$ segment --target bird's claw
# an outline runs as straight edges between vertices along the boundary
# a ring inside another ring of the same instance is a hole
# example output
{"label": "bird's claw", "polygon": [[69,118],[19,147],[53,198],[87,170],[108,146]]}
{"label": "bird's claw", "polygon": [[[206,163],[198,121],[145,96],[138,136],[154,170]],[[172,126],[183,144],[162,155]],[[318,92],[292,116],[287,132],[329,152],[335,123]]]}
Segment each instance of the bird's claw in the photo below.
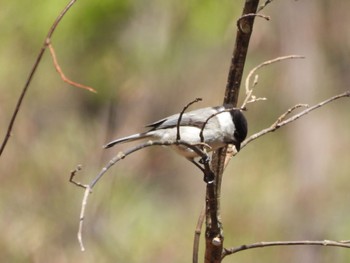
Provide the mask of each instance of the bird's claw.
{"label": "bird's claw", "polygon": [[210,162],[210,158],[207,154],[206,156],[203,156],[199,161],[199,163],[204,164],[208,164]]}

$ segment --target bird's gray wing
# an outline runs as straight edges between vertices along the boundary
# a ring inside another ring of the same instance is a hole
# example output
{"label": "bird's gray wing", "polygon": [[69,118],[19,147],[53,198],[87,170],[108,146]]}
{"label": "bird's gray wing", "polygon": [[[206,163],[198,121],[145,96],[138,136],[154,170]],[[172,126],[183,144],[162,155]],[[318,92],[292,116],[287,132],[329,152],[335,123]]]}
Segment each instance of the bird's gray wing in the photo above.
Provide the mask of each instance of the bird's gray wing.
{"label": "bird's gray wing", "polygon": [[[224,110],[224,107],[220,106],[216,107],[209,107],[196,110],[188,112],[185,112],[182,116],[180,125],[183,126],[192,126],[202,128],[203,125],[206,120],[211,116],[220,110]],[[146,127],[148,127],[152,130],[164,129],[169,128],[173,128],[177,126],[178,120],[180,116],[180,114],[175,114],[155,122],[147,125]]]}

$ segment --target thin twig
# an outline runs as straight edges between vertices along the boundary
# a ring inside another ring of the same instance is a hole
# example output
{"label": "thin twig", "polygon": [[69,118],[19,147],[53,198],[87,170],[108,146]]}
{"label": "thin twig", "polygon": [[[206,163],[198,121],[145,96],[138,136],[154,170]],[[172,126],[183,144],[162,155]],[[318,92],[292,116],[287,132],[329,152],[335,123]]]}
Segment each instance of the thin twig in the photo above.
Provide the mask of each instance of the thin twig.
{"label": "thin twig", "polygon": [[199,215],[195,231],[194,239],[193,252],[193,258],[192,262],[194,263],[198,263],[198,261],[199,245],[200,239],[201,231],[203,224],[205,216],[205,205],[204,205],[201,210],[200,215]]}
{"label": "thin twig", "polygon": [[227,257],[225,256],[229,255],[245,250],[256,248],[260,248],[274,246],[283,246],[304,245],[309,245],[326,246],[330,246],[346,248],[350,248],[350,244],[345,243],[343,242],[327,240],[319,241],[312,241],[305,240],[301,241],[282,241],[260,242],[246,245],[242,245],[237,247],[233,247],[228,249],[225,248],[223,252],[222,258]]}
{"label": "thin twig", "polygon": [[278,57],[277,58],[270,60],[264,62],[260,64],[254,68],[248,73],[245,83],[246,97],[241,107],[242,111],[246,109],[246,104],[249,102],[253,92],[253,87],[256,86],[257,80],[258,79],[255,80],[252,89],[250,86],[250,80],[253,74],[259,69],[270,64],[285,60],[290,59],[298,59],[305,58],[304,56],[296,55],[290,55],[286,56]]}
{"label": "thin twig", "polygon": [[66,77],[61,68],[59,64],[56,56],[55,51],[52,45],[52,43],[49,43],[48,46],[53,60],[56,71],[58,72],[62,80],[70,85],[74,86],[75,87],[85,89],[91,92],[97,93],[96,90],[89,86],[84,85],[73,81]]}
{"label": "thin twig", "polygon": [[188,108],[190,106],[195,103],[200,102],[198,101],[202,101],[202,98],[197,98],[195,99],[186,105],[181,112],[178,119],[177,124],[177,133],[176,140],[180,140],[181,139],[180,132],[180,125],[182,118],[183,115]]}
{"label": "thin twig", "polygon": [[48,45],[55,30],[60,22],[64,16],[73,5],[76,1],[77,0],[70,0],[69,2],[61,12],[54,22],[50,29],[49,30],[42,47],[30,72],[17,103],[9,124],[8,128],[1,146],[0,151],[0,156],[1,156],[4,150],[11,135],[12,129],[20,108],[22,104],[24,98],[28,90],[28,88],[36,71],[39,64]]}
{"label": "thin twig", "polygon": [[273,0],[267,0],[259,7],[257,12],[259,12],[264,9],[267,5],[271,3]]}
{"label": "thin twig", "polygon": [[309,108],[309,105],[307,104],[297,104],[295,105],[287,110],[287,111],[280,116],[273,125],[273,126],[277,125],[286,119],[287,116],[289,115],[295,110],[302,107]]}
{"label": "thin twig", "polygon": [[[72,171],[70,177],[70,181],[76,185],[80,187],[85,188],[85,193],[82,202],[80,217],[79,227],[78,234],[78,239],[82,252],[84,249],[82,238],[82,233],[85,213],[85,209],[87,205],[88,197],[89,194],[97,183],[110,168],[119,161],[123,159],[129,155],[139,150],[152,146],[163,146],[178,145],[182,145],[189,148],[195,152],[204,160],[209,160],[208,156],[207,156],[206,152],[202,151],[197,145],[193,145],[181,140],[179,140],[174,142],[170,141],[165,142],[153,141],[149,141],[131,148],[124,152],[120,152],[114,157],[110,160],[106,166],[102,168],[100,172],[89,185],[84,185],[80,183],[73,181],[73,177],[74,177],[76,173],[78,168]],[[209,162],[207,161],[203,163],[205,168],[206,169],[201,169],[205,174],[205,178],[211,178],[212,173],[210,169]],[[211,181],[206,184],[212,183]]]}
{"label": "thin twig", "polygon": [[154,141],[150,140],[146,142],[138,145],[129,149],[124,152],[120,152],[108,162],[108,163],[100,172],[90,184],[90,188],[92,189],[96,184],[109,169],[115,164],[129,155],[135,152],[148,147],[155,146],[164,146],[179,145],[183,145],[189,148],[195,152],[199,156],[204,159],[207,157],[207,154],[203,151],[197,145],[193,145],[184,141],[180,140],[174,142],[172,141],[167,141],[163,142],[159,141]]}
{"label": "thin twig", "polygon": [[294,115],[291,117],[287,119],[285,119],[287,115],[288,115],[294,110],[298,108],[304,106],[308,106],[304,104],[299,104],[295,106],[292,107],[278,118],[276,122],[271,125],[271,126],[256,133],[252,135],[244,141],[241,145],[241,149],[247,145],[249,143],[266,134],[274,131],[285,125],[286,125],[296,120],[312,111],[321,107],[331,102],[344,97],[350,97],[350,90],[349,90],[345,92],[334,96],[315,105],[304,110],[299,113]]}
{"label": "thin twig", "polygon": [[91,192],[91,188],[87,185],[85,190],[83,199],[82,200],[81,210],[80,215],[79,226],[77,236],[81,251],[85,251],[85,248],[83,242],[82,235],[84,219],[86,206],[87,206],[88,197]]}
{"label": "thin twig", "polygon": [[85,189],[86,189],[87,185],[85,185],[81,183],[74,180],[74,178],[77,172],[81,171],[82,167],[83,166],[79,165],[75,168],[77,169],[72,170],[71,173],[69,180],[69,182],[70,182],[79,187],[81,187]]}

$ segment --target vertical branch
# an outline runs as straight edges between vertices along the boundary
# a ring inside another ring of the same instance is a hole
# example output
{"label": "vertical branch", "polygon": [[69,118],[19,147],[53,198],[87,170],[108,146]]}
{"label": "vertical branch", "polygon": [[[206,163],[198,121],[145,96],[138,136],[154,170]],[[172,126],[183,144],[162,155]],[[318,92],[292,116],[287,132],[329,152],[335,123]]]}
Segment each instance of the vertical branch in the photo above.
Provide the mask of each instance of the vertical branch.
{"label": "vertical branch", "polygon": [[[211,164],[215,177],[215,182],[212,184],[207,184],[206,201],[206,238],[205,261],[207,263],[216,263],[221,262],[221,257],[223,249],[223,239],[222,227],[220,217],[220,205],[221,183],[224,168],[227,146],[213,153],[213,159]],[[236,107],[247,53],[249,45],[250,38],[253,28],[255,18],[255,14],[258,8],[259,0],[246,0],[244,6],[242,16],[239,20],[236,36],[236,40],[231,61],[225,93],[223,104],[226,106],[231,107]],[[213,215],[215,217],[217,222],[212,222]]]}
{"label": "vertical branch", "polygon": [[224,100],[224,104],[228,104],[234,107],[237,105],[238,98],[244,67],[250,39],[253,28],[254,20],[256,15],[248,16],[246,14],[255,14],[256,12],[259,1],[257,0],[246,0],[242,15],[243,18],[239,18],[238,25],[236,36],[236,40],[230,65],[226,87]]}

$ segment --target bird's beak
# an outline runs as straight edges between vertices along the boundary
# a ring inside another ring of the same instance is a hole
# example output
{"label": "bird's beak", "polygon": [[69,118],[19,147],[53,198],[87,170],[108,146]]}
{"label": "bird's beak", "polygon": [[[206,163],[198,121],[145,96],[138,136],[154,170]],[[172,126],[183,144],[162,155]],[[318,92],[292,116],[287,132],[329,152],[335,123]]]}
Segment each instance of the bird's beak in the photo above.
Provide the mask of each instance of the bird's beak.
{"label": "bird's beak", "polygon": [[240,151],[241,147],[241,143],[237,142],[238,143],[234,143],[235,147],[238,153]]}

